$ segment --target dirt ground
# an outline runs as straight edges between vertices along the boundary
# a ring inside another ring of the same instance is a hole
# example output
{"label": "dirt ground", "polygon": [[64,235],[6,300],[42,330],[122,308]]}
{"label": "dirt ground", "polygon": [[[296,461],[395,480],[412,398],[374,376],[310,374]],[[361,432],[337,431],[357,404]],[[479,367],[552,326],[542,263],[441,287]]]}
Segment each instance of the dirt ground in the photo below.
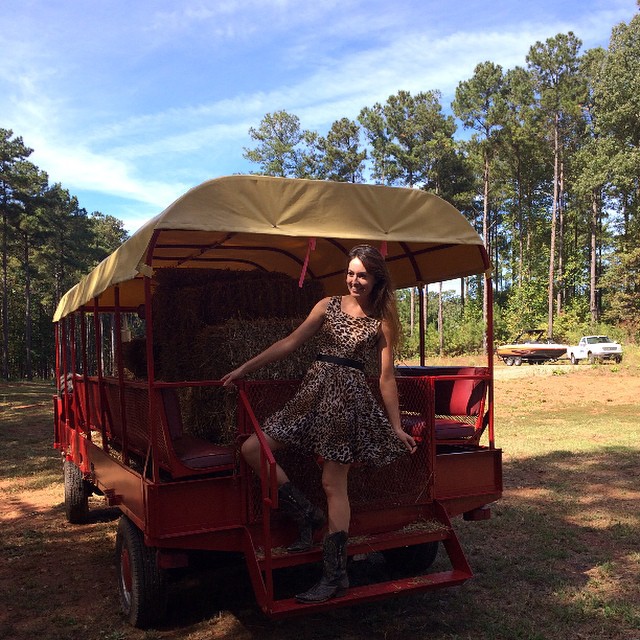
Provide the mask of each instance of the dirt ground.
{"label": "dirt ground", "polygon": [[[273,623],[265,619],[256,607],[248,580],[237,570],[204,581],[186,576],[176,585],[169,620],[160,630],[144,632],[128,627],[120,618],[113,554],[117,513],[104,507],[99,498],[92,498],[92,522],[82,526],[67,524],[64,514],[63,490],[57,453],[51,449],[50,399],[35,396],[12,410],[21,415],[19,420],[1,420],[6,449],[2,456],[4,472],[0,473],[0,521],[2,525],[0,568],[0,592],[7,594],[0,601],[0,638],[24,640],[35,638],[131,639],[176,638],[315,638],[397,637],[387,626],[384,635],[359,634],[357,616],[365,616],[369,630],[375,627],[376,607],[340,610],[332,618],[332,627],[316,634],[293,623]],[[638,402],[640,377],[602,375],[587,365],[577,370],[568,365],[559,369],[548,366],[498,367],[496,373],[496,424],[500,425],[500,416],[516,403],[526,402],[551,412],[566,406],[570,397],[572,403],[591,403],[602,408],[616,404],[632,405]],[[450,607],[451,594],[433,597],[436,608]],[[384,611],[397,616],[411,606],[410,600]],[[515,480],[505,475],[505,496],[515,490]],[[28,460],[21,459],[21,443],[32,443]],[[484,637],[471,634],[445,635],[446,629],[440,628],[438,637]],[[322,626],[322,617],[315,617],[312,624]],[[24,473],[16,474],[12,466],[21,466]]]}

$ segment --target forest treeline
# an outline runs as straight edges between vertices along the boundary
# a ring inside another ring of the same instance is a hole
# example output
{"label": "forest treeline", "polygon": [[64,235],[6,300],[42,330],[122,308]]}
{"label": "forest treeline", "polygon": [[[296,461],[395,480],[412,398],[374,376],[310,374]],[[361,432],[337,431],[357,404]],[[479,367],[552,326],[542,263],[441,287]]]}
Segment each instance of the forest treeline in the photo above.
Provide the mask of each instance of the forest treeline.
{"label": "forest treeline", "polygon": [[[257,165],[257,174],[395,185],[429,190],[452,203],[467,217],[485,240],[494,268],[496,338],[507,338],[524,328],[545,327],[549,336],[571,341],[582,332],[611,330],[618,338],[635,342],[640,336],[640,19],[637,13],[630,21],[614,26],[608,48],[583,49],[580,39],[570,31],[530,46],[525,65],[506,70],[489,60],[477,65],[471,78],[459,81],[452,104],[445,110],[438,90],[426,90],[413,95],[401,89],[385,102],[363,107],[355,121],[345,117],[334,122],[325,134],[303,128],[298,116],[283,110],[266,114],[258,126],[249,130],[252,146],[244,149],[244,157]],[[52,313],[62,294],[127,237],[121,220],[98,212],[88,213],[61,184],[50,185],[47,175],[28,160],[32,150],[12,130],[0,129],[0,209],[2,216],[2,376],[6,379],[50,375],[53,363]],[[481,318],[486,309],[481,284],[475,277],[461,282],[458,292],[428,290],[427,347],[430,352],[457,353],[482,348]],[[415,324],[414,291],[400,292],[400,309],[410,327]],[[409,328],[404,353],[409,356],[417,339]]]}
{"label": "forest treeline", "polygon": [[53,313],[61,296],[85,274],[119,246],[128,237],[122,221],[99,212],[88,213],[69,192],[58,183],[50,184],[48,175],[29,160],[32,150],[10,130],[0,128],[0,195],[2,264],[2,379],[47,378],[53,375],[55,350],[52,320]]}

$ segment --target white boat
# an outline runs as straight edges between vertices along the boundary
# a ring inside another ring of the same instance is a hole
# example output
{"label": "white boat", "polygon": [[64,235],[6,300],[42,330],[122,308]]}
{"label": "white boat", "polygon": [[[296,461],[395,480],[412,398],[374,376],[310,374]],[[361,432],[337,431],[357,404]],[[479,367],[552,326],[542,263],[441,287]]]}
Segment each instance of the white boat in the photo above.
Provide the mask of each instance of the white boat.
{"label": "white boat", "polygon": [[567,345],[557,343],[546,337],[546,333],[544,329],[530,329],[522,332],[513,343],[498,346],[495,353],[509,366],[519,366],[524,362],[531,364],[538,364],[551,361],[555,361],[565,356],[567,351]]}

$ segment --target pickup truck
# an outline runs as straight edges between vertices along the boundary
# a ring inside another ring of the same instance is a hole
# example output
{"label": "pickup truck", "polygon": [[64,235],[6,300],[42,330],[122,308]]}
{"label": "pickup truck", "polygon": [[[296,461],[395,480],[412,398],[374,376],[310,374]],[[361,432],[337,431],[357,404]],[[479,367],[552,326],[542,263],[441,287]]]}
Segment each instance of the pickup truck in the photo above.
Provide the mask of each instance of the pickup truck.
{"label": "pickup truck", "polygon": [[618,343],[611,340],[606,336],[602,335],[589,335],[581,338],[577,346],[569,346],[567,349],[567,354],[572,364],[577,364],[581,359],[586,359],[592,364],[606,360],[613,360],[618,363],[622,361],[622,346]]}

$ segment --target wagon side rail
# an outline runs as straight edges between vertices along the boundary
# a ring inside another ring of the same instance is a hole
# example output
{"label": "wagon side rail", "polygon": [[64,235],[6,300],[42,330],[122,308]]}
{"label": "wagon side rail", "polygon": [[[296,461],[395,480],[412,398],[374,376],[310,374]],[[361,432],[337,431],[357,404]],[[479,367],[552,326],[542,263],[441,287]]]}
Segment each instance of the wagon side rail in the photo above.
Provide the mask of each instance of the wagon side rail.
{"label": "wagon side rail", "polygon": [[[239,385],[240,414],[239,421],[244,434],[253,432],[256,436],[260,445],[260,481],[262,510],[263,558],[262,565],[265,572],[252,571],[254,578],[264,576],[261,580],[267,601],[272,601],[274,593],[273,576],[273,561],[270,511],[278,508],[278,490],[276,474],[276,461],[258,421],[246,391],[245,386],[241,381]],[[246,558],[250,567],[256,567],[255,559],[256,551],[252,544],[252,552],[253,558]]]}

